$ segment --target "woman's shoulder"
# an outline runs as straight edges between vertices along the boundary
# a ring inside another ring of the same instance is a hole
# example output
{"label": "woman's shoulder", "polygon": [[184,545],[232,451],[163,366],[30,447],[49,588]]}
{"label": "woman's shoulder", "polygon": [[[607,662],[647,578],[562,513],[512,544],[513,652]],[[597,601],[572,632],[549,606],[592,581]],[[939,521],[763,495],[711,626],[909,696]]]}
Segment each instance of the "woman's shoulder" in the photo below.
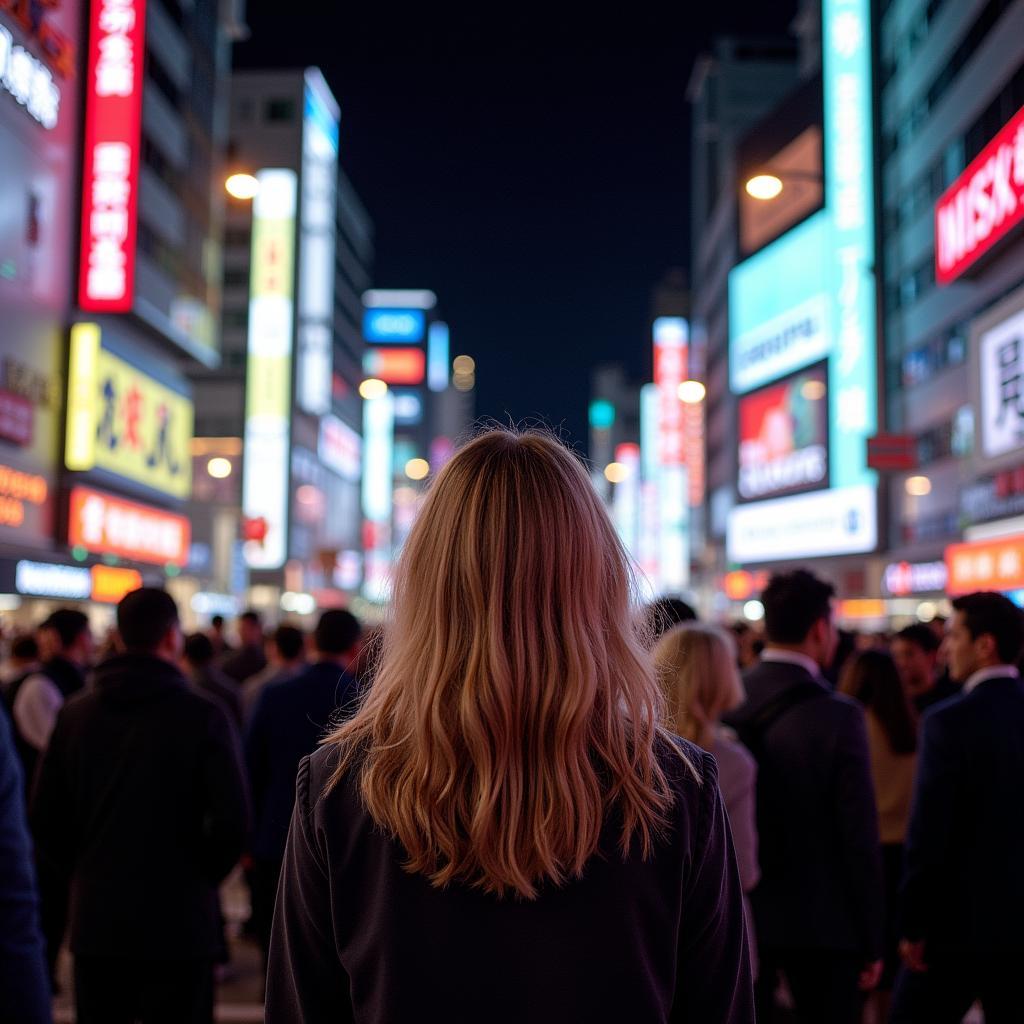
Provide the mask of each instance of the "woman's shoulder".
{"label": "woman's shoulder", "polygon": [[699,802],[702,793],[708,784],[714,785],[717,781],[717,768],[713,757],[697,745],[681,737],[667,733],[659,736],[655,745],[655,751],[659,764],[676,796],[690,802]]}
{"label": "woman's shoulder", "polygon": [[733,771],[754,775],[757,770],[757,762],[745,745],[739,740],[735,732],[727,727],[721,725],[716,732],[711,752],[723,769],[727,763]]}

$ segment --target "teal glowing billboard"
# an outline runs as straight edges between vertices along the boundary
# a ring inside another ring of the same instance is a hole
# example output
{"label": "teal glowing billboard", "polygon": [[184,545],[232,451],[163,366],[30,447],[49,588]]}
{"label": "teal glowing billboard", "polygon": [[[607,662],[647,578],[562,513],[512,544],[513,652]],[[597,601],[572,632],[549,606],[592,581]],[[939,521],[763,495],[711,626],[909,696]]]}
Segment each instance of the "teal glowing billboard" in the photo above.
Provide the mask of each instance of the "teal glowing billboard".
{"label": "teal glowing billboard", "polygon": [[875,474],[866,465],[866,442],[877,427],[875,253],[870,0],[822,0],[825,206],[733,269],[729,275],[730,387],[734,395],[742,395],[827,359],[829,432],[829,485],[814,501],[779,498],[735,509],[730,516],[727,547],[731,562],[752,562],[869,551],[877,547],[877,502]]}

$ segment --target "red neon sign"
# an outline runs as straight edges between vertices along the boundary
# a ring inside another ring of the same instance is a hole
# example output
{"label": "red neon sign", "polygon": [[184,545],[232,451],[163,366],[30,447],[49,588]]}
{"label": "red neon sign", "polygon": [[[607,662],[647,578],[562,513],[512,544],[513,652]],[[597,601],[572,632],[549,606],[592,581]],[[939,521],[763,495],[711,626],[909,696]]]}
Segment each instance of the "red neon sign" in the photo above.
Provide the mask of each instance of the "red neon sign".
{"label": "red neon sign", "polygon": [[184,565],[188,562],[191,534],[190,521],[183,516],[85,487],[76,486],[71,489],[69,503],[68,546],[79,546],[98,554],[110,554],[146,563]]}
{"label": "red neon sign", "polygon": [[92,0],[91,6],[83,166],[83,190],[79,290],[79,306],[84,310],[99,312],[127,312],[133,304],[144,50],[145,0]]}
{"label": "red neon sign", "polygon": [[659,463],[663,466],[680,466],[686,463],[686,426],[683,406],[678,396],[679,385],[686,379],[688,367],[688,336],[686,322],[680,318],[661,318],[654,323],[654,380],[659,396],[658,427],[659,441]]}
{"label": "red neon sign", "polygon": [[946,286],[956,279],[1024,219],[1024,108],[1008,122],[938,201],[935,211],[936,282]]}

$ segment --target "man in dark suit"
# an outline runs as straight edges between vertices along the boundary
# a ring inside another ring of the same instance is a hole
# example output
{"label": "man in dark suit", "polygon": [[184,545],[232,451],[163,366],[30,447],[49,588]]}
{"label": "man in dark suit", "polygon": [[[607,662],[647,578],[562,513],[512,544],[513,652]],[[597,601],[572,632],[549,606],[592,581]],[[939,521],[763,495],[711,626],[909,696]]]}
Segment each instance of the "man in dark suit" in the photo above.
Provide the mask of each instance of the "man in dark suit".
{"label": "man in dark suit", "polygon": [[300,759],[314,752],[335,718],[352,710],[356,692],[356,679],[348,671],[360,651],[361,625],[350,612],[335,609],[323,612],[313,635],[317,660],[297,677],[265,686],[259,697],[247,732],[245,745],[254,803],[254,830],[252,848],[253,925],[264,948],[268,950],[275,897],[294,801],[296,775]]}
{"label": "man in dark suit", "polygon": [[[210,1024],[213,1013],[213,965],[223,946],[217,887],[241,856],[248,825],[247,796],[235,741],[223,710],[190,687],[177,666],[183,640],[174,599],[160,589],[144,588],[128,594],[117,607],[118,627],[127,652],[110,658],[96,669],[94,686],[63,706],[40,769],[31,811],[44,907],[62,905],[71,889],[71,947],[75,957],[75,988],[78,1024],[120,1024],[135,1021]],[[52,951],[59,947],[62,928],[47,934]]]}
{"label": "man in dark suit", "polygon": [[933,707],[924,718],[903,889],[901,953],[906,967],[898,979],[891,1020],[897,1024],[952,1024],[960,1021],[976,998],[982,1000],[987,1024],[1022,1020],[1024,1009],[1019,972],[1024,945],[1024,692],[1015,663],[1024,645],[1024,625],[1020,611],[1004,595],[977,592],[957,599],[947,635],[947,651],[952,678],[963,682],[963,693]]}
{"label": "man in dark suit", "polygon": [[837,643],[831,605],[832,587],[804,570],[774,576],[762,596],[767,644],[760,664],[744,674],[747,702],[727,719],[758,759],[758,820],[761,880],[752,897],[760,953],[759,1020],[768,1024],[775,1018],[774,993],[780,973],[785,976],[800,1021],[856,1024],[860,1021],[863,992],[874,987],[880,978],[883,940],[883,893],[877,821],[863,711],[854,701],[830,691],[822,671],[831,661]]}

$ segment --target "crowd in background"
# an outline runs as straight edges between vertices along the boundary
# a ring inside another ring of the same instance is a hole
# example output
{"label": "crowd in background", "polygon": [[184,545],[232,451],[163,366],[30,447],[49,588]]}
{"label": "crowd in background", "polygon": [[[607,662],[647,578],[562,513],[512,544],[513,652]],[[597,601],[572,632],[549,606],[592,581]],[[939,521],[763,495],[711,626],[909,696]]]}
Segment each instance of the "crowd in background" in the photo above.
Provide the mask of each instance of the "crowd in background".
{"label": "crowd in background", "polygon": [[[1013,966],[1022,949],[1024,827],[1020,813],[1024,768],[1024,692],[1017,680],[1023,635],[1019,610],[998,594],[971,595],[953,602],[953,618],[908,626],[891,635],[840,633],[833,625],[830,587],[806,571],[775,576],[763,595],[764,630],[742,621],[726,628],[702,623],[684,601],[662,600],[648,608],[647,628],[672,730],[714,755],[734,837],[761,1020],[830,1021],[959,1021],[975,999],[984,1001],[988,1024],[1022,1019]],[[350,612],[326,611],[311,634],[289,623],[268,631],[254,610],[239,617],[232,635],[218,616],[207,631],[183,637],[174,601],[161,590],[143,589],[125,597],[118,609],[118,630],[97,648],[85,614],[68,608],[56,611],[31,634],[8,638],[0,677],[6,714],[0,716],[0,858],[0,991],[18,1021],[47,1021],[58,950],[70,941],[78,1022],[209,1021],[213,1013],[214,965],[228,956],[217,887],[241,859],[251,894],[250,934],[267,950],[300,759],[315,750],[330,722],[349,713],[369,679],[374,646]],[[32,863],[41,893],[37,912]]]}

